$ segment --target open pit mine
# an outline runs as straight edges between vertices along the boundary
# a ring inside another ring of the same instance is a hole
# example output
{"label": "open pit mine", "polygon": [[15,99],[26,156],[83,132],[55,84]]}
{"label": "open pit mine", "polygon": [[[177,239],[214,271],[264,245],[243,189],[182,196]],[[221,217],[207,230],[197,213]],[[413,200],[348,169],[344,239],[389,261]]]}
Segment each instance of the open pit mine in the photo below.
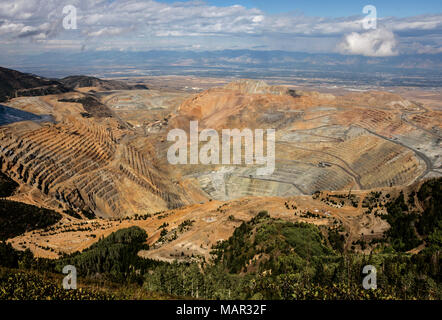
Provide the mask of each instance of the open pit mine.
{"label": "open pit mine", "polygon": [[[55,210],[64,216],[54,230],[70,228],[72,235],[68,240],[62,232],[28,232],[11,240],[13,246],[30,248],[37,256],[56,257],[60,254],[85,248],[102,236],[124,226],[137,225],[146,229],[153,249],[145,254],[149,257],[172,261],[186,251],[186,256],[208,256],[211,245],[230,236],[235,227],[261,209],[268,209],[270,213],[283,219],[307,221],[326,225],[339,221],[350,228],[350,241],[374,228],[373,237],[382,233],[389,226],[379,218],[363,216],[362,203],[372,190],[388,190],[393,193],[402,188],[409,188],[425,179],[442,175],[441,155],[442,117],[440,110],[420,101],[409,100],[393,93],[373,91],[335,94],[306,91],[286,86],[271,86],[262,81],[240,80],[195,93],[183,90],[150,88],[148,84],[138,85],[81,76],[50,80],[2,68],[0,74],[2,104],[0,108],[0,171],[18,184],[18,188],[8,199]],[[269,175],[256,175],[257,164],[170,164],[166,153],[173,143],[166,138],[173,128],[189,132],[190,121],[198,121],[199,130],[248,129],[275,129],[275,170]],[[158,243],[160,225],[167,222],[173,232],[185,220],[196,221],[193,225],[169,240]],[[325,195],[354,194],[355,203],[336,207],[325,201]],[[301,217],[302,209],[317,212],[320,219]],[[295,206],[299,216],[285,216]],[[43,250],[41,245],[47,241],[54,250]],[[79,227],[86,223],[91,227],[87,232]],[[324,196],[315,198],[320,192]]]}

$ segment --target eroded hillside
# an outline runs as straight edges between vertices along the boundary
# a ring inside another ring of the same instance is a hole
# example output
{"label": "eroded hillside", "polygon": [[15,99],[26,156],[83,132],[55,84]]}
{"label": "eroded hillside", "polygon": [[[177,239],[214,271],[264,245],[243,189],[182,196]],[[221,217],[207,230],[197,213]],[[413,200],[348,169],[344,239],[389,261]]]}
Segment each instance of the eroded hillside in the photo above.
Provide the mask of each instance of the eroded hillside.
{"label": "eroded hillside", "polygon": [[[0,159],[2,171],[21,185],[10,199],[44,206],[61,212],[72,209],[82,216],[91,212],[100,217],[121,217],[155,212],[205,202],[209,199],[225,201],[247,197],[287,197],[312,194],[319,190],[350,191],[409,185],[421,179],[441,174],[440,146],[441,112],[391,93],[381,92],[350,93],[339,95],[306,91],[280,86],[269,86],[263,81],[242,80],[194,94],[172,90],[141,90],[139,86],[124,91],[121,83],[109,82],[94,78],[69,78],[70,88],[77,91],[34,97],[16,97],[5,103],[8,107],[40,117],[39,121],[22,118],[0,127]],[[267,176],[257,176],[255,165],[170,165],[166,157],[171,142],[167,141],[167,133],[174,128],[188,129],[190,120],[198,120],[200,131],[207,128],[218,130],[227,128],[276,129],[276,155],[274,172]]]}
{"label": "eroded hillside", "polygon": [[[214,246],[221,241],[227,240],[242,223],[249,221],[262,211],[268,212],[271,217],[295,223],[302,222],[317,225],[326,235],[332,232],[341,237],[340,250],[354,250],[367,253],[386,242],[386,233],[390,228],[388,221],[389,205],[403,194],[410,211],[421,213],[425,208],[417,192],[423,182],[404,188],[398,187],[348,193],[325,191],[310,196],[276,197],[250,197],[224,202],[214,200],[201,204],[190,205],[171,210],[161,211],[151,214],[115,219],[96,219],[86,220],[65,216],[58,222],[48,228],[27,232],[8,240],[16,249],[23,250],[28,248],[38,257],[58,258],[64,253],[72,253],[89,247],[100,239],[120,229],[137,226],[145,230],[148,235],[147,243],[151,249],[140,251],[139,255],[146,258],[170,262],[175,261],[209,261]],[[417,252],[425,246],[423,242],[421,246],[408,248]]]}
{"label": "eroded hillside", "polygon": [[[263,177],[254,175],[255,167],[214,166],[207,168],[200,166],[182,166],[177,169],[191,182],[204,190],[209,197],[221,200],[227,200],[244,196],[286,196],[312,193],[318,190],[364,190],[372,188],[407,185],[427,176],[440,175],[440,140],[441,116],[440,111],[432,110],[420,104],[406,100],[395,94],[382,92],[353,93],[339,96],[314,92],[305,92],[282,87],[268,86],[263,82],[245,80],[233,83],[224,87],[209,89],[186,100],[168,122],[170,127],[188,128],[190,120],[199,120],[200,130],[211,128],[218,130],[225,128],[276,128],[276,169],[272,175]],[[417,116],[424,117],[427,121],[414,122]],[[165,157],[167,145],[157,155]]]}
{"label": "eroded hillside", "polygon": [[[105,217],[124,216],[128,214],[151,212],[184,205],[187,201],[183,196],[184,192],[180,186],[171,184],[165,173],[158,170],[154,160],[149,154],[143,153],[125,142],[133,133],[125,122],[104,105],[100,105],[101,111],[94,115],[96,104],[84,107],[83,103],[88,103],[88,96],[78,93],[76,99],[71,99],[71,94],[62,98],[58,96],[48,96],[41,100],[37,98],[19,98],[20,103],[37,113],[52,113],[57,122],[16,122],[0,128],[1,153],[0,160],[2,171],[21,184],[21,188],[12,198],[17,200],[46,206],[50,208],[61,210],[73,209],[82,213],[92,212],[98,216]],[[14,99],[11,103],[15,108],[19,103]]]}

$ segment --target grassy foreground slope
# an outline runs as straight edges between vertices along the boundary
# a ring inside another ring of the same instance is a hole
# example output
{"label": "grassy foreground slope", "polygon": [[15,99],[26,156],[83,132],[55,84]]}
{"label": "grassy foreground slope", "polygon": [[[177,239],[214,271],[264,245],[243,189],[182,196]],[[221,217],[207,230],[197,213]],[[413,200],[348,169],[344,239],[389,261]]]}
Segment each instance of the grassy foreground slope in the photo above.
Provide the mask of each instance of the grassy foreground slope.
{"label": "grassy foreground slope", "polygon": [[[86,250],[55,260],[40,258],[35,258],[30,250],[22,251],[15,250],[9,243],[0,242],[0,300],[13,300],[17,299],[32,300],[91,300],[100,299],[169,299],[175,297],[142,290],[143,275],[149,266],[157,265],[157,262],[143,259],[137,256],[138,251],[146,248],[144,244],[147,237],[145,231],[137,227],[132,227],[125,229],[121,229],[102,239]],[[78,279],[78,290],[63,290],[62,285],[62,280],[64,276],[61,271],[64,266],[70,264],[76,266]]]}
{"label": "grassy foreground slope", "polygon": [[76,290],[66,290],[62,288],[62,280],[52,275],[46,275],[33,271],[20,271],[0,268],[0,300],[106,300],[115,299],[114,295],[107,293],[95,290],[80,288]]}

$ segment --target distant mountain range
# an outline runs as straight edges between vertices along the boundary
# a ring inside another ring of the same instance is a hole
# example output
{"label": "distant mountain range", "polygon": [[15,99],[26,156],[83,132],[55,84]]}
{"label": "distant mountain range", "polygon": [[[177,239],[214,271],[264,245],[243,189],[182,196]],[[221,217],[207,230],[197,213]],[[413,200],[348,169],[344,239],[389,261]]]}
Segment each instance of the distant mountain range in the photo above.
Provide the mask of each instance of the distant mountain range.
{"label": "distant mountain range", "polygon": [[352,55],[308,53],[279,51],[237,50],[207,51],[153,51],[142,52],[114,51],[88,51],[64,54],[56,53],[49,53],[0,58],[1,63],[28,72],[33,72],[50,77],[63,77],[73,74],[80,73],[105,77],[121,77],[141,75],[187,75],[252,78],[291,77],[312,79],[316,78],[333,79],[339,82],[359,84],[376,84],[385,86],[398,85],[439,87],[442,83],[442,54],[427,54],[401,55],[390,57],[368,57]]}

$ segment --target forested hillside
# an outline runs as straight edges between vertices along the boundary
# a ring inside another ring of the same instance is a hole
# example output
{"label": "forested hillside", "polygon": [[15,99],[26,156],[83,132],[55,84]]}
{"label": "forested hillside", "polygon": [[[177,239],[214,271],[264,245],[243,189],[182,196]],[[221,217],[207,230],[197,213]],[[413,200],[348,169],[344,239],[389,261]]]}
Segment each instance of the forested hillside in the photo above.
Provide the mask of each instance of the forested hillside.
{"label": "forested hillside", "polygon": [[[80,281],[99,283],[106,294],[102,298],[112,297],[114,287],[128,286],[151,297],[183,297],[203,299],[442,299],[440,262],[442,241],[440,196],[442,179],[426,181],[412,197],[403,193],[387,202],[388,213],[385,217],[392,227],[386,232],[384,241],[367,255],[353,250],[344,250],[339,230],[324,226],[317,226],[305,223],[294,223],[273,218],[264,210],[249,221],[242,223],[228,240],[220,242],[212,248],[212,259],[208,261],[183,263],[168,263],[139,258],[138,253],[141,249],[148,250],[146,232],[138,227],[122,229],[100,240],[86,250],[55,260],[34,258],[30,251],[17,251],[8,244],[0,243],[0,267],[13,273],[13,277],[0,276],[0,287],[5,293],[0,297],[7,299],[22,297],[19,292],[28,287],[27,278],[39,285],[48,286],[48,291],[33,290],[33,298],[46,298],[48,293],[54,298],[69,298],[90,299],[96,295],[65,295],[34,272],[60,274],[64,265],[71,264],[76,266]],[[377,268],[377,290],[366,290],[362,288],[363,268],[368,264]],[[406,252],[410,248],[422,243],[424,248],[416,253]],[[416,211],[417,204],[412,202],[417,200],[423,211]]]}
{"label": "forested hillside", "polygon": [[54,224],[60,220],[62,216],[58,213],[44,208],[40,208],[35,206],[13,201],[5,200],[0,200],[0,240],[5,240],[19,235],[23,233],[37,229],[43,229]]}

